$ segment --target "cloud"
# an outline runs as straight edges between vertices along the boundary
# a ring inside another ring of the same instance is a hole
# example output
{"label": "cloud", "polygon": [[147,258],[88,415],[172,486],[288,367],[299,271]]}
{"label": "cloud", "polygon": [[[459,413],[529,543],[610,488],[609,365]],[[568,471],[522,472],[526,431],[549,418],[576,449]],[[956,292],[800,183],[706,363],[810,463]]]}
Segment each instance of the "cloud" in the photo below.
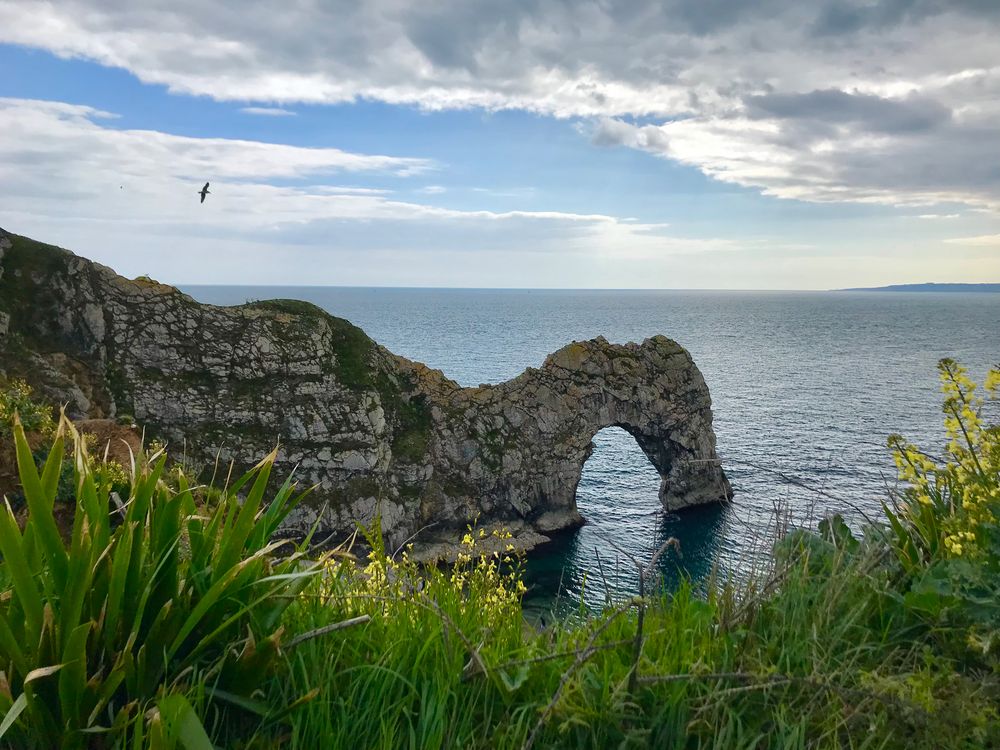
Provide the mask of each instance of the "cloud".
{"label": "cloud", "polygon": [[801,94],[769,94],[746,97],[744,101],[751,117],[760,119],[811,120],[829,124],[858,124],[869,132],[896,133],[928,130],[947,122],[952,115],[949,108],[931,99],[913,95],[898,100],[870,94],[850,93],[834,89],[827,89]]}
{"label": "cloud", "polygon": [[443,194],[448,190],[444,186],[436,185],[426,185],[415,191],[421,194],[432,195]]}
{"label": "cloud", "polygon": [[53,170],[58,161],[91,163],[105,174],[119,175],[125,178],[141,176],[145,183],[169,178],[262,179],[290,178],[340,173],[385,173],[400,176],[419,174],[433,169],[435,165],[429,160],[352,153],[333,148],[307,148],[245,140],[214,138],[194,138],[141,130],[118,130],[102,126],[101,121],[115,118],[112,114],[84,106],[45,101],[0,98],[0,119],[5,137],[0,143],[0,152],[9,164],[19,159],[30,165],[36,157]]}
{"label": "cloud", "polygon": [[261,116],[282,117],[297,116],[296,112],[286,109],[274,107],[264,107],[253,106],[240,108],[240,111],[246,114]]}
{"label": "cloud", "polygon": [[834,36],[849,35],[868,28],[882,29],[906,22],[915,22],[937,17],[952,11],[960,11],[995,18],[1000,16],[1000,8],[989,0],[877,0],[873,2],[830,3],[823,8],[812,26],[812,32],[818,36]]}
{"label": "cloud", "polygon": [[228,0],[159,2],[0,0],[0,39],[129,70],[144,81],[164,85],[174,92],[270,104],[301,102],[336,103],[367,99],[434,110],[455,108],[518,109],[558,117],[591,118],[594,143],[642,149],[696,167],[709,176],[781,197],[812,201],[851,201],[917,205],[946,199],[996,211],[1000,203],[996,126],[1000,113],[1000,4],[986,0],[823,0],[801,4],[778,0],[611,0],[604,2],[449,0],[429,4],[408,0],[383,0],[286,3],[277,17],[272,7]]}
{"label": "cloud", "polygon": [[920,214],[917,218],[925,220],[946,220],[957,219],[961,217],[961,214],[956,213],[948,214],[943,214],[931,213],[929,214]]}
{"label": "cloud", "polygon": [[[421,174],[433,166],[423,159],[352,153],[330,148],[304,148],[266,142],[179,136],[158,131],[115,129],[113,115],[83,106],[36,100],[0,99],[0,191],[6,197],[0,207],[0,227],[70,247],[128,274],[149,273],[170,281],[318,281],[313,270],[333,263],[364,268],[375,259],[408,253],[440,271],[443,255],[463,254],[472,277],[483,253],[562,258],[562,262],[658,259],[739,249],[729,240],[670,236],[661,224],[623,221],[609,215],[537,210],[462,210],[395,199],[390,188],[339,184],[339,179],[403,179]],[[202,206],[196,194],[206,179],[212,180],[212,193]],[[530,278],[538,261],[520,262],[519,272]],[[239,260],[238,247],[257,263]],[[281,265],[282,257],[295,257],[297,262]]]}
{"label": "cloud", "polygon": [[761,190],[767,196],[816,202],[849,202],[917,206],[954,202],[1000,212],[1000,172],[994,167],[1000,160],[1000,141],[985,123],[944,123],[925,136],[903,133],[890,134],[865,127],[867,123],[854,121],[816,123],[804,126],[795,121],[736,112],[728,117],[693,117],[670,121],[662,125],[637,125],[621,120],[602,120],[593,127],[592,139],[596,144],[628,146],[695,167],[716,180]]}
{"label": "cloud", "polygon": [[1000,248],[1000,234],[992,234],[990,235],[984,235],[946,239],[945,242],[951,244],[978,247],[995,247]]}

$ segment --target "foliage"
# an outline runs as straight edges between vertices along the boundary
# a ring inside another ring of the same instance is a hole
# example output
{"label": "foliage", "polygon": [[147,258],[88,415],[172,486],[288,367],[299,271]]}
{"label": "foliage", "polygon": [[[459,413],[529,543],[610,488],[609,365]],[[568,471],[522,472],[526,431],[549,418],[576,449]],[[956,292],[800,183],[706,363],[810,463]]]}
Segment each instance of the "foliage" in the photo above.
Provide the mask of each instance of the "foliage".
{"label": "foliage", "polygon": [[[941,557],[977,556],[984,553],[983,540],[997,520],[996,510],[1000,503],[1000,426],[985,427],[981,422],[985,398],[976,395],[977,386],[954,360],[944,359],[938,364],[944,397],[945,428],[948,440],[943,461],[937,462],[898,435],[890,436],[889,443],[902,480],[907,483],[899,512],[887,511],[896,535],[902,564],[911,566]],[[995,399],[1000,385],[1000,367],[989,372],[983,388],[987,398]]]}
{"label": "foliage", "polygon": [[[118,462],[111,460],[94,462],[93,468],[95,485],[97,485],[99,492],[117,493],[120,498],[128,498],[131,487],[131,477],[127,470]],[[154,455],[157,451],[151,450],[149,455]]]}
{"label": "foliage", "polygon": [[[315,687],[337,683],[292,718],[291,747],[445,748],[606,747],[718,748],[978,748],[1000,746],[1000,670],[991,654],[995,646],[999,537],[989,516],[961,513],[997,491],[997,473],[975,473],[967,467],[997,465],[983,454],[995,450],[993,427],[971,431],[967,415],[946,388],[946,430],[973,438],[949,447],[952,467],[941,466],[946,503],[932,494],[933,524],[941,531],[933,551],[918,540],[920,515],[904,511],[907,499],[920,506],[928,485],[909,475],[905,499],[889,528],[871,527],[859,536],[838,516],[822,521],[818,532],[794,531],[777,546],[772,572],[740,585],[711,581],[703,597],[687,582],[674,592],[621,601],[598,615],[586,614],[540,629],[524,624],[516,601],[522,586],[515,573],[490,573],[490,558],[461,557],[455,567],[422,569],[376,550],[363,571],[342,563],[328,567],[287,612],[296,629],[314,628],[365,612],[373,619],[336,640],[316,640],[288,659],[289,679],[272,685],[271,700],[278,702]],[[978,547],[948,548],[947,536],[974,527]],[[950,381],[959,371],[943,362],[942,373]],[[470,533],[463,543],[480,545],[479,533]]]}
{"label": "foliage", "polygon": [[32,388],[22,379],[13,379],[8,381],[0,381],[0,437],[8,437],[13,434],[15,417],[19,417],[25,431],[51,435],[55,428],[51,407],[32,398]]}
{"label": "foliage", "polygon": [[949,358],[939,363],[947,441],[942,459],[936,460],[895,434],[888,439],[902,480],[907,484],[893,509],[885,509],[892,529],[892,549],[904,572],[896,586],[911,615],[940,634],[940,647],[972,664],[991,669],[1000,669],[1000,537],[1000,426],[983,424],[983,411],[987,400],[996,400],[1000,386],[1000,366],[990,371],[983,386],[984,397],[976,394],[979,388],[968,376],[964,368]]}
{"label": "foliage", "polygon": [[[199,488],[190,487],[182,474],[174,488],[164,482],[165,455],[138,456],[123,511],[111,502],[111,490],[123,480],[118,469],[95,469],[80,436],[64,418],[40,474],[31,455],[22,425],[15,420],[14,433],[20,477],[29,513],[22,531],[9,507],[0,512],[0,578],[10,586],[0,605],[0,708],[4,713],[3,739],[19,747],[141,746],[198,736],[200,725],[184,694],[193,685],[204,687],[204,702],[244,704],[274,669],[282,635],[280,615],[310,573],[295,555],[282,559],[273,555],[281,544],[270,539],[299,498],[287,480],[269,503],[263,502],[274,453],[221,493],[212,508],[198,504]],[[70,540],[62,539],[52,513],[67,436],[73,445],[76,509]]]}
{"label": "foliage", "polygon": [[320,696],[292,717],[294,747],[464,747],[483,729],[474,719],[488,697],[497,698],[491,680],[484,684],[480,670],[485,663],[501,660],[520,647],[522,640],[521,595],[524,589],[508,532],[470,528],[462,541],[457,559],[448,566],[421,566],[409,558],[410,549],[386,552],[377,526],[367,536],[372,549],[364,566],[336,557],[327,562],[324,575],[313,580],[288,612],[289,627],[299,632],[362,615],[371,616],[371,622],[347,632],[341,640],[318,640],[303,645],[288,662],[292,680],[273,685],[272,700],[279,702],[301,692],[321,687]]}
{"label": "foliage", "polygon": [[[482,562],[460,561],[456,568],[418,570],[403,562],[369,561],[367,575],[345,564],[330,568],[325,579],[314,581],[287,614],[295,629],[316,628],[363,612],[372,620],[337,640],[315,640],[288,660],[290,679],[272,684],[271,700],[277,702],[321,685],[321,696],[292,717],[291,748],[399,748],[648,747],[677,748],[840,747],[977,748],[997,743],[996,684],[956,670],[950,661],[927,648],[929,642],[895,627],[888,573],[873,566],[877,550],[862,543],[852,552],[837,547],[833,535],[781,568],[779,584],[747,589],[718,584],[705,598],[685,582],[673,593],[623,601],[596,616],[586,615],[539,630],[524,623],[515,602],[521,588],[516,577],[496,579],[480,572]],[[639,603],[645,607],[644,630],[638,631]],[[639,659],[634,647],[640,633]]]}
{"label": "foliage", "polygon": [[[908,750],[1000,747],[1000,517],[997,428],[984,424],[984,403],[959,365],[942,361],[947,448],[938,460],[894,435],[890,440],[905,487],[886,504],[887,524],[857,530],[835,515],[815,531],[795,530],[778,543],[771,567],[742,581],[683,582],[672,592],[655,585],[637,562],[645,593],[547,625],[525,621],[520,566],[505,532],[469,528],[451,565],[417,565],[408,549],[386,550],[376,527],[368,536],[369,554],[363,564],[341,556],[324,558],[312,577],[283,561],[272,561],[267,540],[274,528],[256,493],[268,460],[238,484],[251,489],[241,509],[235,499],[239,487],[214,490],[226,519],[195,503],[180,471],[175,492],[164,484],[162,457],[141,458],[123,524],[102,524],[113,479],[100,479],[103,470],[79,471],[78,521],[69,554],[48,556],[53,533],[44,520],[19,535],[10,518],[0,523],[0,574],[12,581],[0,602],[0,656],[7,665],[0,693],[11,737],[27,743],[29,728],[43,727],[37,745],[86,742],[66,721],[82,715],[137,744],[238,747],[247,737],[239,720],[203,721],[224,698],[257,715],[255,746],[366,748],[904,748]],[[130,566],[132,558],[90,530],[93,525],[109,539],[143,538],[136,617],[123,625],[125,577],[111,590],[117,566]],[[31,519],[45,518],[56,471],[47,461],[37,478],[24,466],[34,497]],[[248,504],[263,524],[234,557],[218,539],[233,535]],[[244,565],[254,573],[224,596],[211,598],[209,579]],[[172,610],[203,618],[175,652],[179,636]],[[119,677],[109,637],[124,654],[126,677]],[[1000,386],[1000,372],[993,371],[982,390],[990,398]],[[277,615],[298,636],[281,646]],[[90,576],[91,585],[78,589],[64,583],[71,577]],[[39,562],[21,567],[13,562],[19,549]],[[258,721],[268,715],[288,718],[281,728]],[[291,504],[287,483],[279,493],[278,507]],[[38,624],[39,638],[24,637],[29,620]],[[94,693],[112,696],[94,714]],[[80,664],[64,654],[74,647],[86,656]],[[79,548],[95,572],[74,562]],[[83,450],[76,449],[76,465],[89,466]],[[111,614],[119,624],[107,633]]]}

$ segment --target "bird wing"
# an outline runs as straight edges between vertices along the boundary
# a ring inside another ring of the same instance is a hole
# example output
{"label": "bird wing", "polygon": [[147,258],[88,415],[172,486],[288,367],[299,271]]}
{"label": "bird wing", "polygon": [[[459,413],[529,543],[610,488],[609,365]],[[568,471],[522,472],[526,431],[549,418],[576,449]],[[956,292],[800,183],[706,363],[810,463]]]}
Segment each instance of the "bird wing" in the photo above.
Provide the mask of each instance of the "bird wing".
{"label": "bird wing", "polygon": [[211,183],[207,182],[206,182],[202,190],[204,191],[208,191],[209,185]]}
{"label": "bird wing", "polygon": [[206,197],[206,193],[202,191],[201,196],[200,203],[204,203]]}

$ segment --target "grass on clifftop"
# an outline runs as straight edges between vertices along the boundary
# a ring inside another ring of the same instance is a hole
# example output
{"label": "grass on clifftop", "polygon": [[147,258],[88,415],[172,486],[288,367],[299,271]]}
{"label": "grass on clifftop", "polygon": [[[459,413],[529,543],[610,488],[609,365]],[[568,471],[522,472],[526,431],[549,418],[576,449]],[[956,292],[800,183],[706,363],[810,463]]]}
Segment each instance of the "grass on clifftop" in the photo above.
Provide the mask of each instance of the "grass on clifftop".
{"label": "grass on clifftop", "polygon": [[[34,501],[23,533],[9,512],[0,512],[0,579],[6,592],[0,598],[0,741],[19,747],[120,747],[457,748],[1000,748],[1000,429],[982,423],[982,398],[997,397],[1000,369],[979,390],[951,360],[941,362],[947,446],[937,459],[895,436],[889,439],[905,487],[886,499],[884,523],[854,534],[837,516],[823,522],[817,532],[793,531],[775,547],[773,567],[739,586],[716,580],[667,592],[645,577],[644,594],[539,630],[523,621],[518,561],[505,549],[506,541],[469,528],[456,566],[424,569],[370,535],[373,552],[360,563],[341,557],[322,558],[318,568],[282,557],[266,544],[273,525],[246,527],[234,498],[246,492],[245,513],[264,514],[267,478],[261,469],[242,489],[189,488],[165,470],[161,458],[137,460],[124,519],[110,510],[84,451],[77,451],[77,518],[72,540],[59,540],[48,523],[53,468],[21,458],[22,482]],[[181,621],[212,621],[193,648],[179,630],[163,638],[170,617],[149,608],[150,596]],[[248,542],[208,567],[203,549],[231,549],[236,526]],[[157,679],[116,681],[115,663],[127,669],[159,669]],[[243,659],[255,679],[222,683],[225,668]],[[229,580],[217,567],[242,577],[239,585],[214,598],[208,579]],[[136,550],[143,550],[137,582],[115,577],[119,566],[130,570]],[[108,584],[70,587],[76,576],[94,576]],[[122,584],[147,593],[123,599]],[[137,503],[151,523],[136,525]],[[119,545],[134,539],[129,555]]]}

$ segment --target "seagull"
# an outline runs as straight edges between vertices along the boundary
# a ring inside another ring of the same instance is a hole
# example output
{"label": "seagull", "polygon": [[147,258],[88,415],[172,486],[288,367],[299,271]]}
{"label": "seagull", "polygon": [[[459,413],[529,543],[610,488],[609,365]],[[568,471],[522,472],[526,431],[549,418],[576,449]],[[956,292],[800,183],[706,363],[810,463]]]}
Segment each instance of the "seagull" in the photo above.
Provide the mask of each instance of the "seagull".
{"label": "seagull", "polygon": [[201,197],[200,203],[204,203],[206,196],[210,193],[209,188],[209,182],[206,182],[204,186],[201,191],[198,191]]}

